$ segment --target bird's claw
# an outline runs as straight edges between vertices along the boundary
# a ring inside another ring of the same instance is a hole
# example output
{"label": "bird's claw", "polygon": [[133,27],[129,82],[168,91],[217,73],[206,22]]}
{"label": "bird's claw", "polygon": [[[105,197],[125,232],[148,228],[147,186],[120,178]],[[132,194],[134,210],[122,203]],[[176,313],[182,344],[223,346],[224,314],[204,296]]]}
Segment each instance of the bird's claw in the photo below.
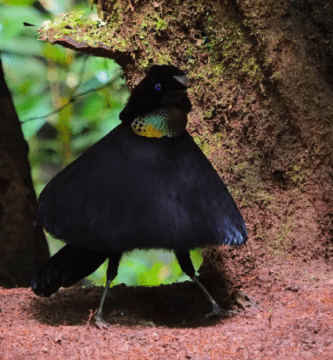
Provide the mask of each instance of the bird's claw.
{"label": "bird's claw", "polygon": [[218,316],[221,317],[229,317],[233,315],[238,314],[237,311],[231,310],[223,310],[215,301],[213,304],[213,308],[211,312],[205,315],[205,319]]}
{"label": "bird's claw", "polygon": [[95,317],[94,316],[96,326],[101,330],[103,329],[107,329],[111,326],[106,322],[104,321],[100,315],[96,314]]}

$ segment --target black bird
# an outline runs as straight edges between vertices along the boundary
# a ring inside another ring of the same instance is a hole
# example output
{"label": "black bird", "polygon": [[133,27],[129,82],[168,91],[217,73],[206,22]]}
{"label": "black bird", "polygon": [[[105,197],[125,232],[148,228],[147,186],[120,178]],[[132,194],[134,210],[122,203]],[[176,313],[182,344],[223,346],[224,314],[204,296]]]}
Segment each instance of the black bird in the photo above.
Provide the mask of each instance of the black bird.
{"label": "black bird", "polygon": [[187,116],[192,104],[187,96],[188,81],[183,71],[171,65],[154,66],[149,69],[146,76],[134,89],[126,106],[120,114],[121,124],[53,178],[40,195],[38,210],[39,221],[49,233],[64,241],[68,244],[50,259],[32,280],[31,287],[37,295],[49,297],[61,287],[68,287],[92,273],[108,258],[107,282],[96,317],[98,327],[107,326],[102,319],[102,308],[109,286],[117,274],[119,262],[123,253],[138,248],[160,248],[173,249],[182,270],[198,284],[213,305],[213,316],[224,313],[196,277],[189,253],[190,249],[210,244],[241,245],[247,241],[247,233],[243,219],[230,194],[213,167],[186,130]]}

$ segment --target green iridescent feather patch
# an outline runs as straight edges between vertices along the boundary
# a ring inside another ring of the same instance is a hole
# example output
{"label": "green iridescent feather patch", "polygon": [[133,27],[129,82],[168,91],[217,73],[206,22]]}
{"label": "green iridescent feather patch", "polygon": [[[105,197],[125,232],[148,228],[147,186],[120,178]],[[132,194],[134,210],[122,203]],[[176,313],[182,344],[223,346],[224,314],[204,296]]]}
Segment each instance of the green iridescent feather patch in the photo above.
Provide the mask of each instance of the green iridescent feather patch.
{"label": "green iridescent feather patch", "polygon": [[173,137],[181,134],[185,130],[187,123],[187,118],[186,113],[175,107],[164,108],[158,109],[145,115],[141,117],[136,118],[131,125],[134,132],[138,135],[148,137],[152,137],[159,138],[163,136]]}

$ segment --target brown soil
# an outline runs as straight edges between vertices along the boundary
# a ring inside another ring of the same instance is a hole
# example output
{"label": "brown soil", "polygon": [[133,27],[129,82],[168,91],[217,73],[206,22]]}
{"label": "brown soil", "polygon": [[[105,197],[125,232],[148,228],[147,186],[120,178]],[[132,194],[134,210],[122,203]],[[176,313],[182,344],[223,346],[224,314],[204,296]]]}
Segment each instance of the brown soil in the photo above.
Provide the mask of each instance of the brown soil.
{"label": "brown soil", "polygon": [[87,359],[223,359],[328,359],[333,353],[333,285],[332,270],[318,262],[306,264],[290,260],[252,271],[250,275],[239,279],[242,288],[238,291],[248,296],[254,303],[248,302],[246,296],[232,296],[227,303],[223,302],[221,284],[217,279],[201,279],[224,308],[237,310],[238,314],[228,318],[203,319],[209,309],[209,304],[193,283],[188,282],[149,288],[117,286],[111,289],[105,307],[105,318],[112,326],[107,330],[98,330],[91,317],[98,307],[100,296],[100,288],[82,289],[78,287],[62,290],[49,299],[38,298],[28,289],[0,290],[0,346],[1,350],[0,359]]}

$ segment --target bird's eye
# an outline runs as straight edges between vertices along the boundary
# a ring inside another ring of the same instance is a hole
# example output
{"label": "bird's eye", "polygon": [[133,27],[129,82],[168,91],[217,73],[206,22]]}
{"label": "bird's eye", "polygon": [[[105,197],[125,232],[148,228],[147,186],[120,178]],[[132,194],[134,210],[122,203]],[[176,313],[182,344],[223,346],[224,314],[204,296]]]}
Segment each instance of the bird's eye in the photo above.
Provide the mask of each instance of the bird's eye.
{"label": "bird's eye", "polygon": [[155,89],[158,91],[162,90],[161,89],[161,83],[160,85],[159,83],[155,85]]}

